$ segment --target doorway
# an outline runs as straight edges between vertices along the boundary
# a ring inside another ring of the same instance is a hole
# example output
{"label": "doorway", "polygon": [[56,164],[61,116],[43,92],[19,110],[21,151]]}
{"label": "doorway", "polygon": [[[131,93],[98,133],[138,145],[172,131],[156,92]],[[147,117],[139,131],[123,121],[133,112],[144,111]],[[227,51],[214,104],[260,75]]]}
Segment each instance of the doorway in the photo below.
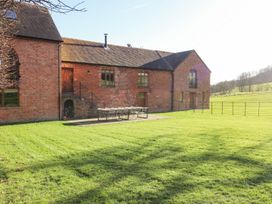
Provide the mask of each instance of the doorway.
{"label": "doorway", "polygon": [[190,109],[196,109],[196,93],[195,92],[191,92],[190,95],[190,103],[189,106],[190,104]]}
{"label": "doorway", "polygon": [[137,106],[142,107],[147,107],[147,93],[145,92],[139,92],[137,95]]}
{"label": "doorway", "polygon": [[71,68],[62,68],[62,89],[63,93],[72,93],[74,89],[73,84],[74,77],[73,74],[74,76],[73,69]]}
{"label": "doorway", "polygon": [[66,102],[65,100],[64,107],[63,111],[64,111],[63,115],[64,119],[73,119],[74,117],[74,102],[71,100],[67,100]]}

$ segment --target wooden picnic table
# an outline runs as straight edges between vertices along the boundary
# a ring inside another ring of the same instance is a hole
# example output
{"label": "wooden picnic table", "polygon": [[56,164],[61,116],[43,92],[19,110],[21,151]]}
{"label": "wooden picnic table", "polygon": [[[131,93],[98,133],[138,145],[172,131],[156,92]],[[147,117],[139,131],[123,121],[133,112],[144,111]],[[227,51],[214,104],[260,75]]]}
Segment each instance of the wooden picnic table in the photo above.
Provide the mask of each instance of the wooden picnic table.
{"label": "wooden picnic table", "polygon": [[117,108],[99,108],[97,109],[98,115],[98,120],[101,120],[101,118],[105,118],[107,120],[110,118],[120,119],[124,119],[129,120],[131,115],[136,115],[138,119],[139,118],[148,118],[148,107],[119,107]]}

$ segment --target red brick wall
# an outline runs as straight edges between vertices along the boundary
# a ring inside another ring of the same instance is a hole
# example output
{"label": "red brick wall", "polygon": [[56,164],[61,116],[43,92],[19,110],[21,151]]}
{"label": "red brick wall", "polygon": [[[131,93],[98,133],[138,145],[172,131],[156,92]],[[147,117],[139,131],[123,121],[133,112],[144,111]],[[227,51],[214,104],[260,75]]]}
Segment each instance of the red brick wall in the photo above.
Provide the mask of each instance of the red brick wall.
{"label": "red brick wall", "polygon": [[[74,68],[74,91],[77,96],[81,96],[85,101],[93,101],[97,107],[108,107],[137,106],[137,99],[136,97],[138,92],[146,92],[147,94],[148,106],[152,112],[170,111],[171,107],[171,73],[166,71],[158,71],[148,70],[149,76],[149,87],[145,88],[139,88],[137,84],[138,78],[138,73],[141,69],[114,67],[108,67],[89,65],[79,64],[63,63],[62,67]],[[101,69],[113,69],[115,72],[115,87],[111,88],[107,87],[101,87]],[[86,109],[82,108],[76,108],[76,117],[86,117]],[[78,104],[77,99],[74,104]]]}
{"label": "red brick wall", "polygon": [[40,40],[16,38],[14,45],[20,61],[20,84],[19,82],[20,103],[20,107],[9,107],[11,108],[0,107],[0,123],[33,121],[48,120],[54,120],[59,118],[59,111],[58,82],[59,84],[58,75],[58,43]]}
{"label": "red brick wall", "polygon": [[[199,56],[193,51],[179,66],[174,73],[175,77],[174,78],[174,110],[184,110],[190,108],[190,93],[196,93],[196,108],[202,108],[202,104],[204,108],[209,108],[210,88],[210,72]],[[189,72],[193,69],[197,71],[197,88],[189,88]],[[183,91],[183,100],[180,99]],[[204,101],[202,101],[203,97],[204,92]]]}

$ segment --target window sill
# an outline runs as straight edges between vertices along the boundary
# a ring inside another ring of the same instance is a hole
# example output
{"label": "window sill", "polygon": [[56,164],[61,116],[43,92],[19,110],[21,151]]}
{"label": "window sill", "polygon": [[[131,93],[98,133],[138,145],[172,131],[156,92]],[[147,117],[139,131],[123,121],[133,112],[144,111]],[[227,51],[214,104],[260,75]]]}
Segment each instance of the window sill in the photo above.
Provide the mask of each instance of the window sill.
{"label": "window sill", "polygon": [[0,106],[0,110],[9,109],[20,109],[20,106]]}
{"label": "window sill", "polygon": [[105,88],[115,88],[115,86],[107,86],[103,85],[100,87]]}

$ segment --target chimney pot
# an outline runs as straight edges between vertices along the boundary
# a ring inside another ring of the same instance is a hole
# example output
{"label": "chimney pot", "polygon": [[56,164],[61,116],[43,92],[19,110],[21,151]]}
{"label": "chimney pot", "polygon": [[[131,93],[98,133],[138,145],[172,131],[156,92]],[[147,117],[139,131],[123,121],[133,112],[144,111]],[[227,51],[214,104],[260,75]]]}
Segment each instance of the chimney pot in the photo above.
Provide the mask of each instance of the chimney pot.
{"label": "chimney pot", "polygon": [[104,48],[108,48],[108,38],[107,40],[108,34],[106,32],[104,35],[105,37]]}

